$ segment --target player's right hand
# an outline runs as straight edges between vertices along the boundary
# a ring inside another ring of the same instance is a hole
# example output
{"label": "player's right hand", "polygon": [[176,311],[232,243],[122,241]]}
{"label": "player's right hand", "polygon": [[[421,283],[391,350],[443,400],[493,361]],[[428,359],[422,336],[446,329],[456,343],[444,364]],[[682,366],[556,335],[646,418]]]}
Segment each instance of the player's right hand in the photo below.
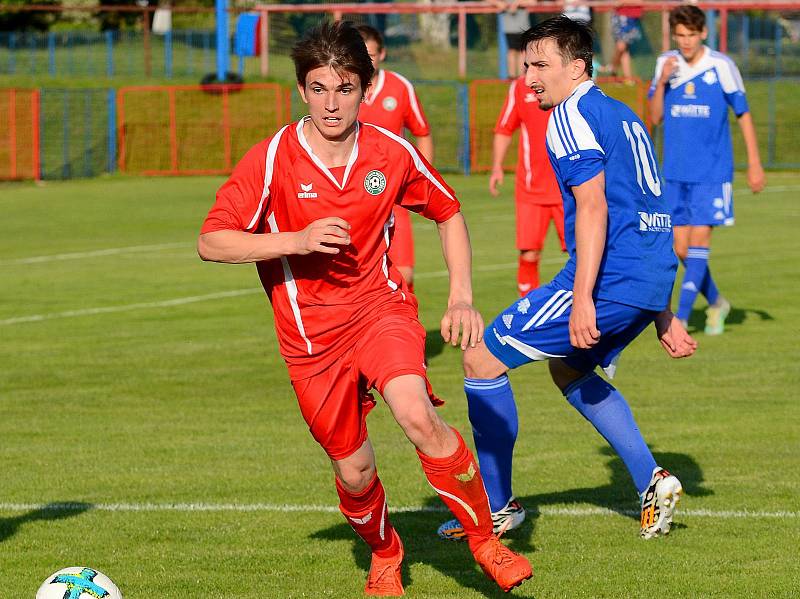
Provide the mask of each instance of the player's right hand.
{"label": "player's right hand", "polygon": [[491,172],[489,183],[489,189],[492,196],[497,197],[499,193],[498,185],[502,185],[504,180],[504,173],[502,168],[493,168]]}
{"label": "player's right hand", "polygon": [[660,83],[666,84],[676,71],[678,67],[678,59],[675,55],[667,59],[664,64],[662,69],[662,73],[660,79]]}
{"label": "player's right hand", "polygon": [[351,227],[347,221],[338,217],[326,217],[312,222],[304,229],[296,234],[296,242],[295,255],[305,255],[315,252],[330,254],[337,254],[341,251],[337,246],[349,245],[351,241],[349,231]]}
{"label": "player's right hand", "polygon": [[569,322],[569,326],[570,342],[573,347],[580,349],[588,349],[597,344],[600,338],[601,334],[596,325],[596,313],[594,303],[590,300],[573,302]]}

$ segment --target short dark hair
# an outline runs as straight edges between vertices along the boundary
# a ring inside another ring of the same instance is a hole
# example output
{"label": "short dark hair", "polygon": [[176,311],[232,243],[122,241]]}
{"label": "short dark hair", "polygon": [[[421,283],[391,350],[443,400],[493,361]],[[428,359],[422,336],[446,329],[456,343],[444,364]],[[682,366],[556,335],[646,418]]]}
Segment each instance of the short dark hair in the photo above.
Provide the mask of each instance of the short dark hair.
{"label": "short dark hair", "polygon": [[593,70],[593,31],[589,25],[584,23],[575,21],[563,15],[559,15],[544,21],[530,28],[522,34],[520,49],[524,52],[530,43],[536,43],[545,39],[551,39],[555,42],[564,63],[577,59],[583,60],[586,66],[586,73],[591,77]]}
{"label": "short dark hair", "polygon": [[701,32],[706,27],[706,18],[704,12],[696,6],[690,5],[682,5],[673,9],[669,14],[669,25],[671,30],[674,31],[677,25],[683,25],[693,31]]}
{"label": "short dark hair", "polygon": [[307,73],[319,67],[329,66],[342,77],[345,72],[355,74],[360,80],[362,91],[366,90],[373,75],[374,68],[361,35],[350,21],[337,21],[332,23],[326,22],[309,30],[296,44],[292,49],[291,56],[294,63],[297,81],[301,86],[305,86]]}
{"label": "short dark hair", "polygon": [[377,43],[379,53],[384,49],[384,42],[383,37],[377,29],[367,24],[361,24],[356,27],[365,42],[374,41]]}

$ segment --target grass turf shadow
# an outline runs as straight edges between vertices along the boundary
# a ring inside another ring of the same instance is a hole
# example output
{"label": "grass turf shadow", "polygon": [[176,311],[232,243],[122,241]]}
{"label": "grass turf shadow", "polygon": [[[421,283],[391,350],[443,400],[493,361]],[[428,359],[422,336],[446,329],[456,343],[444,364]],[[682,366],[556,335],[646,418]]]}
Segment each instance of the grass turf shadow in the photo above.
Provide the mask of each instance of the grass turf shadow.
{"label": "grass turf shadow", "polygon": [[93,508],[91,503],[73,502],[53,502],[36,509],[31,510],[21,515],[12,517],[0,518],[0,542],[5,541],[16,534],[21,526],[30,522],[59,520],[72,517],[77,516]]}

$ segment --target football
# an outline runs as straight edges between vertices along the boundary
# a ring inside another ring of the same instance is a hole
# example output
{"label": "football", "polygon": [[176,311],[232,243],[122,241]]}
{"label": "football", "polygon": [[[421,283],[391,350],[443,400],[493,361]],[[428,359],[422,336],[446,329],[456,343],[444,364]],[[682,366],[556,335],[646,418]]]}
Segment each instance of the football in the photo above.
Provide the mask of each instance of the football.
{"label": "football", "polygon": [[36,593],[36,599],[122,599],[122,594],[117,587],[107,576],[96,570],[86,567],[69,567],[60,570],[47,577]]}

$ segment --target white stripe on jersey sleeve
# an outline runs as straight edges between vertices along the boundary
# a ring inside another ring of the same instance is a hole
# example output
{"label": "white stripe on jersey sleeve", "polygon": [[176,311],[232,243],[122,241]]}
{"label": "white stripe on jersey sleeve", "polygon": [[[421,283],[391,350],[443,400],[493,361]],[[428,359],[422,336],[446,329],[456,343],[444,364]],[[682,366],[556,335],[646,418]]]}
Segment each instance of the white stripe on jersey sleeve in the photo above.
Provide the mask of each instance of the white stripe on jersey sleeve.
{"label": "white stripe on jersey sleeve", "polygon": [[455,199],[441,184],[432,174],[426,166],[413,146],[405,139],[379,126],[369,123],[362,123],[366,126],[372,127],[394,140],[404,147],[412,157],[415,167],[439,189],[445,196],[454,201]]}
{"label": "white stripe on jersey sleeve", "polygon": [[417,101],[415,90],[411,82],[401,75],[394,72],[393,73],[401,82],[406,87],[410,105],[420,127],[423,128],[427,126],[424,118],[423,118],[421,109]]}
{"label": "white stripe on jersey sleeve", "polygon": [[565,157],[568,153],[564,145],[561,140],[555,118],[554,119],[554,111],[549,118],[546,133],[546,141],[549,149],[555,156],[558,159]]}
{"label": "white stripe on jersey sleeve", "polygon": [[604,154],[604,151],[598,142],[593,131],[584,117],[580,112],[578,104],[581,98],[594,87],[593,83],[587,82],[578,86],[571,96],[561,105],[555,108],[557,110],[561,109],[560,114],[566,129],[565,133],[570,143],[576,146],[576,151],[585,150],[597,150]]}
{"label": "white stripe on jersey sleeve", "polygon": [[[286,257],[283,255],[280,259],[282,265],[284,276],[284,281],[292,310],[296,323],[299,332],[306,344],[308,354],[312,356],[312,347],[310,341],[306,335],[299,307],[297,300],[298,290],[291,268]],[[278,233],[279,229],[273,211],[268,218],[268,223],[272,233]]]}
{"label": "white stripe on jersey sleeve", "polygon": [[507,104],[507,108],[502,117],[500,122],[501,126],[505,127],[511,114],[514,109],[515,105],[515,95],[517,83],[516,79],[509,85]]}
{"label": "white stripe on jersey sleeve", "polygon": [[269,186],[272,180],[274,168],[274,162],[278,145],[282,136],[288,125],[280,129],[270,142],[267,150],[265,162],[265,175],[261,198],[256,212],[245,229],[250,230],[255,226],[263,208],[264,202],[269,194]]}
{"label": "white stripe on jersey sleeve", "polygon": [[716,51],[711,51],[711,58],[716,68],[723,91],[727,94],[739,92],[745,93],[745,87],[740,73],[734,62],[726,55]]}

